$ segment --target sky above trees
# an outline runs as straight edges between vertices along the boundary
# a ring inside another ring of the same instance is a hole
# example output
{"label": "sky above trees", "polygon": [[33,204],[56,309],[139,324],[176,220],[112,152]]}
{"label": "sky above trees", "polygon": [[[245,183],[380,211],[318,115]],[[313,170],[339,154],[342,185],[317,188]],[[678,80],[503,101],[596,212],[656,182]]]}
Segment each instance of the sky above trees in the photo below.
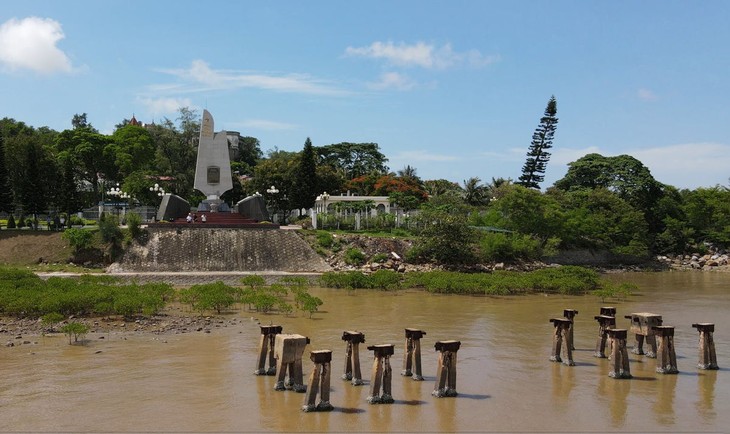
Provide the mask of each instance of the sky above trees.
{"label": "sky above trees", "polygon": [[5,2],[0,10],[0,117],[10,117],[36,127],[47,126],[59,131],[70,128],[74,113],[88,113],[89,121],[104,134],[112,134],[115,125],[132,116],[145,123],[175,117],[179,106],[211,111],[219,128],[259,138],[262,149],[299,150],[308,136],[316,147],[340,142],[379,143],[392,171],[413,165],[422,179],[518,178],[534,131],[550,95],[557,97],[559,122],[542,188],[565,176],[568,163],[592,152],[608,156],[629,154],[642,162],[659,182],[690,188],[729,183],[730,145],[724,130],[730,114],[725,98],[730,92],[728,47],[730,3],[712,0],[698,4],[674,1],[617,2],[399,1],[340,2],[120,1],[37,1]]}

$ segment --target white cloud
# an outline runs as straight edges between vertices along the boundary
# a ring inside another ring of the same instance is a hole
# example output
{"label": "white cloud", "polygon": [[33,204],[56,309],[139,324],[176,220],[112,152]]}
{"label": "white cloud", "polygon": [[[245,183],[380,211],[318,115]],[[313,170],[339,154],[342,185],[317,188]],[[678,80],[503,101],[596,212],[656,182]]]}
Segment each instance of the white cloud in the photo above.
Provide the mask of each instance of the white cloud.
{"label": "white cloud", "polygon": [[159,116],[177,113],[178,109],[182,107],[193,107],[191,100],[187,98],[139,98],[139,102],[144,105],[153,116]]}
{"label": "white cloud", "polygon": [[453,50],[449,43],[439,47],[421,42],[410,45],[402,43],[396,45],[392,42],[385,42],[375,41],[370,46],[362,47],[346,47],[345,55],[350,56],[383,59],[393,65],[407,67],[414,66],[429,69],[443,69],[463,64],[476,67],[483,66],[499,61],[499,56],[485,56],[477,50],[472,50],[460,53]]}
{"label": "white cloud", "polygon": [[406,75],[395,72],[387,72],[380,75],[380,80],[369,84],[369,88],[377,90],[394,89],[404,91],[409,90],[416,86],[416,82],[412,80]]}
{"label": "white cloud", "polygon": [[6,70],[13,71],[27,69],[43,74],[50,74],[56,72],[63,72],[68,73],[73,71],[70,59],[56,44],[65,37],[59,22],[47,18],[29,17],[20,20],[13,18],[0,25],[0,65]]}
{"label": "white cloud", "polygon": [[192,62],[190,67],[185,69],[162,69],[158,71],[180,78],[185,83],[174,85],[157,85],[150,88],[158,90],[174,90],[178,92],[195,92],[244,88],[256,88],[284,92],[340,96],[348,93],[331,85],[323,80],[319,80],[304,74],[269,75],[256,73],[247,73],[236,71],[212,69],[207,62],[197,59]]}
{"label": "white cloud", "polygon": [[[566,165],[579,159],[588,154],[595,153],[601,154],[601,150],[597,147],[591,145],[590,147],[575,149],[560,147],[554,147],[550,149],[551,155],[550,162],[559,165]],[[523,158],[527,156],[523,154]]]}
{"label": "white cloud", "polygon": [[652,91],[648,89],[644,88],[641,88],[637,90],[637,96],[640,100],[648,102],[657,100],[658,98],[656,94]]}
{"label": "white cloud", "polygon": [[297,128],[297,126],[293,124],[286,123],[275,121],[259,119],[250,119],[240,123],[241,126],[247,128],[263,130],[289,130]]}
{"label": "white cloud", "polygon": [[674,145],[636,150],[629,153],[649,168],[655,179],[682,188],[710,187],[718,184],[727,185],[730,172],[730,144],[700,142]]}

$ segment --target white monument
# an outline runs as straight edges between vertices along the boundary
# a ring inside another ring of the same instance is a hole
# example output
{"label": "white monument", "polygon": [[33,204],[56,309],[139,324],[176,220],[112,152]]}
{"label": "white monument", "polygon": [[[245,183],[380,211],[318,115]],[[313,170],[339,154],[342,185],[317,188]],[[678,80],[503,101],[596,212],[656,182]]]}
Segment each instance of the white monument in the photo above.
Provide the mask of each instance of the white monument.
{"label": "white monument", "polygon": [[224,130],[214,134],[214,122],[210,113],[205,109],[203,113],[197,157],[194,187],[206,196],[205,204],[209,205],[210,211],[218,211],[219,206],[223,203],[219,196],[233,188],[227,134]]}

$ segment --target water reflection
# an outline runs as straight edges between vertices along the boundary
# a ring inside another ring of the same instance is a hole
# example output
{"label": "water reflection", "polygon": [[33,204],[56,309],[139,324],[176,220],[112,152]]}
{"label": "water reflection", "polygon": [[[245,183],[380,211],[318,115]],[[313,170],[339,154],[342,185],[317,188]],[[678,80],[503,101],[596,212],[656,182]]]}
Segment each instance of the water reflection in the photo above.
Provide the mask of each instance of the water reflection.
{"label": "water reflection", "polygon": [[662,425],[673,425],[675,421],[674,401],[675,397],[678,375],[667,375],[657,374],[659,378],[657,381],[656,399],[655,403],[652,407],[655,415],[656,422]]}
{"label": "water reflection", "polygon": [[718,372],[717,370],[706,370],[700,372],[697,379],[698,395],[698,399],[695,405],[700,415],[704,418],[706,422],[710,423],[715,420],[716,414],[714,403],[715,399],[715,385],[717,380]]}

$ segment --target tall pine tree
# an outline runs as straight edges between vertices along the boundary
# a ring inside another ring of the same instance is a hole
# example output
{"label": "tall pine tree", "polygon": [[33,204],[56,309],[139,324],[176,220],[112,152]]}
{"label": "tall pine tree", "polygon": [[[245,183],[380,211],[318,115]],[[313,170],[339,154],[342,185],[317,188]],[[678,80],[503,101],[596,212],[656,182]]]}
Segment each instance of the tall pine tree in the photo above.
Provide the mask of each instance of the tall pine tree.
{"label": "tall pine tree", "polygon": [[307,137],[302,153],[301,152],[299,163],[295,170],[294,177],[290,199],[292,207],[298,209],[301,217],[301,210],[311,208],[314,204],[315,199],[317,195],[316,156],[311,140]]}
{"label": "tall pine tree", "polygon": [[527,158],[522,170],[522,174],[518,179],[517,183],[529,188],[540,189],[539,183],[543,181],[546,166],[551,154],[547,150],[551,148],[554,135],[557,126],[558,120],[556,116],[557,110],[557,106],[555,97],[551,96],[539,125],[533,134],[532,141],[527,153]]}

